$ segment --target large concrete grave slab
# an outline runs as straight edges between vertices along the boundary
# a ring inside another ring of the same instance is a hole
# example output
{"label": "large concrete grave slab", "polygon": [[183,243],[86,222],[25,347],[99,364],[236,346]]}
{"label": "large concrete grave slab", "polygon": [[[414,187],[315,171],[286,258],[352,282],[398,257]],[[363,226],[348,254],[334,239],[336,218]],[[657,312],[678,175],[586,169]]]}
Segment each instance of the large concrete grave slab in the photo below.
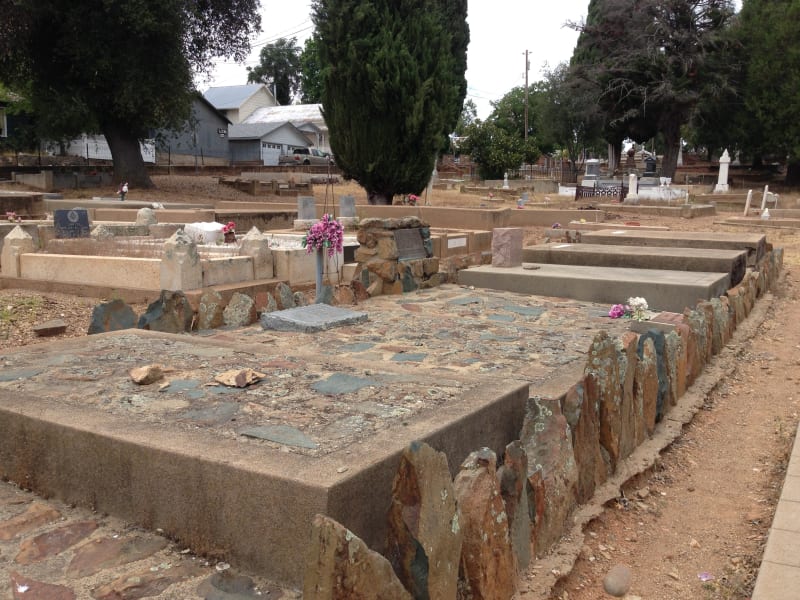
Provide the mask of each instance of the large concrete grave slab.
{"label": "large concrete grave slab", "polygon": [[522,267],[502,268],[482,266],[459,271],[459,283],[464,285],[527,294],[569,298],[608,304],[623,303],[630,297],[644,297],[654,310],[681,312],[687,307],[694,307],[698,300],[706,300],[723,295],[730,287],[730,276],[724,273],[690,272],[667,270],[523,263]]}
{"label": "large concrete grave slab", "polygon": [[701,232],[689,231],[684,232],[674,231],[665,232],[655,231],[639,231],[630,229],[621,228],[613,231],[599,231],[583,233],[581,239],[583,243],[640,246],[681,247],[692,248],[743,249],[748,250],[748,264],[753,265],[764,256],[766,249],[766,238],[765,234],[751,233]]}
{"label": "large concrete grave slab", "polygon": [[747,251],[703,248],[688,248],[633,246],[618,246],[585,243],[575,244],[561,243],[563,244],[545,244],[523,248],[523,262],[552,264],[674,270],[725,273],[729,273],[731,285],[735,286],[743,279],[747,264]]}
{"label": "large concrete grave slab", "polygon": [[[391,486],[403,447],[417,439],[447,453],[452,471],[472,450],[485,446],[499,452],[518,435],[528,393],[562,394],[582,376],[592,339],[600,329],[615,337],[627,330],[628,322],[607,318],[608,306],[576,301],[541,298],[447,285],[411,294],[373,298],[358,307],[369,315],[369,321],[314,333],[265,331],[258,325],[204,337],[131,330],[0,352],[0,474],[39,493],[121,517],[151,529],[158,528],[190,548],[282,582],[300,584],[313,515],[320,512],[335,518],[376,549],[383,550]],[[264,375],[260,382],[242,389],[217,384],[214,376],[232,369],[250,369]],[[148,386],[136,386],[127,374],[132,367],[163,364],[167,379]]]}

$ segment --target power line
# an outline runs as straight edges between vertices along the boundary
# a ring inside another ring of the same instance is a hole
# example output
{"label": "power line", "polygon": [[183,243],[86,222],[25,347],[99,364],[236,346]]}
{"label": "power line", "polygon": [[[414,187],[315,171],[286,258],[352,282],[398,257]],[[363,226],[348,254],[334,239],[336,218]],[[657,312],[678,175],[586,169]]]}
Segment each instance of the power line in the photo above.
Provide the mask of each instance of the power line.
{"label": "power line", "polygon": [[313,28],[313,23],[309,20],[305,21],[293,27],[297,27],[308,23],[308,25],[300,29],[293,31],[287,33],[285,29],[283,33],[278,34],[271,38],[256,42],[251,45],[251,49],[269,44],[283,38],[287,38],[306,31]]}

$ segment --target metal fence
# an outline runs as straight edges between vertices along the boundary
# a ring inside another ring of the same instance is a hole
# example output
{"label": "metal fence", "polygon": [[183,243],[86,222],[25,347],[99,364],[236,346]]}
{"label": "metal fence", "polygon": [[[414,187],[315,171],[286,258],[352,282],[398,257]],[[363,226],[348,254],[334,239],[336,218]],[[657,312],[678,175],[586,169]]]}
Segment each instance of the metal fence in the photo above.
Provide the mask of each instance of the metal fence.
{"label": "metal fence", "polygon": [[573,168],[569,163],[554,163],[551,165],[524,165],[518,170],[509,172],[509,177],[514,178],[530,180],[541,179],[552,180],[564,184],[569,184],[576,183],[581,170],[577,168]]}
{"label": "metal fence", "polygon": [[618,202],[622,202],[628,194],[628,187],[623,185],[618,186],[604,186],[600,187],[576,186],[575,200],[590,198],[599,198],[606,199]]}

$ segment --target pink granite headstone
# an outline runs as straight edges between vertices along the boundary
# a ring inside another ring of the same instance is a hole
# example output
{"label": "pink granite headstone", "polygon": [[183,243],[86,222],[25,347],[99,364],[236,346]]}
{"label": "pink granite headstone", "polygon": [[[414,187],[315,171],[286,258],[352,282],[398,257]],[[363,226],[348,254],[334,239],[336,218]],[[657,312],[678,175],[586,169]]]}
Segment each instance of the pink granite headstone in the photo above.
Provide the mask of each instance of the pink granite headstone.
{"label": "pink granite headstone", "polygon": [[522,265],[523,228],[494,228],[492,234],[492,266],[504,268],[517,267]]}

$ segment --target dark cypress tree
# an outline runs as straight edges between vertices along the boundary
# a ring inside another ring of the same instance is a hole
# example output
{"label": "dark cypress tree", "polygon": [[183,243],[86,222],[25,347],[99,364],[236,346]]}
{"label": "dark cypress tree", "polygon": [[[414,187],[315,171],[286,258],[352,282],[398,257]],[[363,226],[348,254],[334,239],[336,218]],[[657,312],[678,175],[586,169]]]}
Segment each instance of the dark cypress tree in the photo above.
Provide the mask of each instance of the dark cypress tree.
{"label": "dark cypress tree", "polygon": [[760,151],[767,157],[788,156],[785,184],[795,186],[800,184],[800,32],[797,25],[800,14],[800,3],[796,0],[745,0],[740,16],[741,21],[738,33],[747,59],[743,89],[745,104],[745,121],[747,136],[742,140],[744,148],[753,149],[753,141],[764,140]]}
{"label": "dark cypress tree", "polygon": [[394,194],[419,193],[429,181],[437,152],[443,146],[445,138],[456,126],[466,92],[466,52],[469,39],[465,0],[315,0],[313,7],[323,80],[322,105],[336,162],[346,177],[356,180],[366,189],[371,204],[391,204]]}

